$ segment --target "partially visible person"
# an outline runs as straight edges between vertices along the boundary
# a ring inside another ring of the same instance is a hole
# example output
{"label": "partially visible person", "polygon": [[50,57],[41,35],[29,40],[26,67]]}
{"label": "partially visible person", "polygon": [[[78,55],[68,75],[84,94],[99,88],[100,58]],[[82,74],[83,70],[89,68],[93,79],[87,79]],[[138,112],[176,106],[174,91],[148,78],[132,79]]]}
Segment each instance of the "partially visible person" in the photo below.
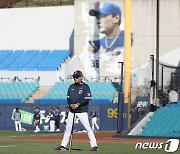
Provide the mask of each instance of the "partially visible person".
{"label": "partially visible person", "polygon": [[64,125],[68,124],[67,123],[67,120],[69,112],[69,107],[65,107],[65,114]]}
{"label": "partially visible person", "polygon": [[90,117],[92,120],[92,130],[95,131],[95,127],[96,127],[98,131],[99,129],[99,127],[97,123],[98,117],[97,113],[93,107],[90,113]]}
{"label": "partially visible person", "polygon": [[53,108],[50,108],[49,116],[50,118],[50,130],[48,131],[53,132],[54,132],[55,128],[55,113]]}
{"label": "partially visible person", "polygon": [[35,107],[34,110],[34,119],[35,131],[33,132],[40,132],[40,125],[39,127],[40,123],[40,108],[39,107]]}
{"label": "partially visible person", "polygon": [[156,86],[156,82],[153,80],[151,80],[150,89],[150,104],[155,105],[156,103],[156,91],[155,90]]}
{"label": "partially visible person", "polygon": [[146,112],[143,107],[137,107],[137,110],[138,118],[141,118],[145,113]]}
{"label": "partially visible person", "polygon": [[15,113],[14,111],[14,115],[15,127],[16,131],[22,131],[20,119],[21,119],[21,114],[18,107],[17,106]]}
{"label": "partially visible person", "polygon": [[137,109],[137,106],[133,106],[130,112],[131,122],[131,126],[137,121],[139,117]]}
{"label": "partially visible person", "polygon": [[56,131],[59,132],[60,130],[60,119],[61,115],[58,107],[56,107],[55,112],[55,121]]}
{"label": "partially visible person", "polygon": [[150,112],[154,112],[157,108],[158,106],[159,108],[159,100],[156,96],[156,84],[155,80],[151,80],[150,85]]}
{"label": "partially visible person", "polygon": [[177,104],[178,100],[179,97],[177,92],[172,88],[171,89],[170,87],[168,96],[169,100],[169,104]]}
{"label": "partially visible person", "polygon": [[161,90],[159,90],[159,95],[160,105],[161,103],[163,108],[164,107],[168,104],[168,95],[165,91]]}

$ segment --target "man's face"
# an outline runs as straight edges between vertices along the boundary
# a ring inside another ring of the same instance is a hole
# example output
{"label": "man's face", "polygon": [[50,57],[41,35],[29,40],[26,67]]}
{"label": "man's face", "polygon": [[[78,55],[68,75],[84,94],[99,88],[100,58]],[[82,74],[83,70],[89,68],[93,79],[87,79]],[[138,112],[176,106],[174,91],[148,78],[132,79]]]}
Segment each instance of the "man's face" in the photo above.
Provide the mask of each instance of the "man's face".
{"label": "man's face", "polygon": [[112,33],[113,30],[116,25],[119,25],[116,23],[120,20],[118,19],[117,21],[117,18],[112,16],[112,14],[106,15],[102,15],[100,14],[96,16],[97,20],[97,24],[100,32],[106,34]]}
{"label": "man's face", "polygon": [[82,81],[82,77],[73,77],[74,79],[75,84],[76,83],[80,83]]}

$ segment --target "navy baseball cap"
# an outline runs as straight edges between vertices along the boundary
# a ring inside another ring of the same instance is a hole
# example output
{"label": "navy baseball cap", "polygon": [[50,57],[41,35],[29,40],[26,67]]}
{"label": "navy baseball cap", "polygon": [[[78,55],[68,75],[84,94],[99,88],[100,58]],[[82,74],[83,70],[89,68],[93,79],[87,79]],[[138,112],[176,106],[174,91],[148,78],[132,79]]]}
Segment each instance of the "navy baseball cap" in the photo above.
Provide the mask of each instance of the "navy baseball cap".
{"label": "navy baseball cap", "polygon": [[76,77],[82,77],[82,75],[83,75],[81,71],[77,70],[73,73],[73,75],[71,76]]}
{"label": "navy baseball cap", "polygon": [[119,6],[118,5],[111,2],[106,2],[102,3],[102,5],[99,5],[98,8],[92,9],[89,11],[89,15],[94,16],[96,16],[100,14],[104,15],[115,14],[121,15],[121,11]]}

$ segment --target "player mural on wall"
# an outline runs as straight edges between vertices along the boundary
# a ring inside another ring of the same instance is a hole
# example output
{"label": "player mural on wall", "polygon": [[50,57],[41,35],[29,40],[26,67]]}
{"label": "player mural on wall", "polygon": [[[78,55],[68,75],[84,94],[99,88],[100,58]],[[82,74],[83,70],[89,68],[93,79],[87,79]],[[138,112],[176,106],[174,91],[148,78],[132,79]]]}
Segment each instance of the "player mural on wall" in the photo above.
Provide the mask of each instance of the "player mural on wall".
{"label": "player mural on wall", "polygon": [[95,30],[97,34],[96,38],[91,40],[89,40],[88,51],[89,52],[85,51],[80,55],[80,59],[82,62],[87,74],[88,79],[89,78],[97,78],[100,76],[98,75],[105,76],[109,76],[109,74],[119,75],[118,74],[120,69],[118,63],[119,62],[124,60],[124,33],[123,28],[120,28],[122,17],[122,13],[120,8],[117,4],[110,2],[104,2],[102,3],[96,2],[93,9],[90,9],[89,13],[90,17],[95,17],[98,30],[99,31]]}

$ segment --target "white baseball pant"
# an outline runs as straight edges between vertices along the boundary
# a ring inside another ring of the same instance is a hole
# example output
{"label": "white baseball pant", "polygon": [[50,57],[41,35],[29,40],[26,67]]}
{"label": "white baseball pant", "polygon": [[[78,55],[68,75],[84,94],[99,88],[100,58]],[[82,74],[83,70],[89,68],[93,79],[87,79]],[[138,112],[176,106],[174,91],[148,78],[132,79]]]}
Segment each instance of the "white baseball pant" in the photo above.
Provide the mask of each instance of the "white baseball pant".
{"label": "white baseball pant", "polygon": [[[97,144],[96,139],[92,130],[89,123],[88,116],[87,112],[82,112],[84,113],[75,113],[75,117],[76,116],[77,116],[82,124],[85,128],[87,132],[90,142],[91,147],[97,146]],[[71,133],[72,126],[73,122],[73,119],[74,113],[70,112],[69,112],[67,120],[66,129],[64,134],[63,139],[61,143],[61,147],[62,146],[66,147],[68,143]]]}
{"label": "white baseball pant", "polygon": [[94,126],[96,126],[96,127],[99,131],[99,126],[97,124],[97,117],[93,117],[95,118],[92,118],[92,129],[94,132]]}
{"label": "white baseball pant", "polygon": [[50,120],[50,131],[54,131],[55,129],[55,121],[54,120]]}
{"label": "white baseball pant", "polygon": [[21,122],[19,121],[15,121],[15,127],[16,131],[21,131]]}

